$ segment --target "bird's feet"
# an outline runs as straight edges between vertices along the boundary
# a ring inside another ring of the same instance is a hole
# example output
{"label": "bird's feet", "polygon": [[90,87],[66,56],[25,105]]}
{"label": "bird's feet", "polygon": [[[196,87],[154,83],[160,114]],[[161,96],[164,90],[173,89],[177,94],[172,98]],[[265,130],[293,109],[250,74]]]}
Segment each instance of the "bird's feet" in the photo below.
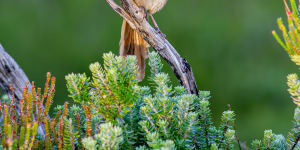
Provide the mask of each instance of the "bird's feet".
{"label": "bird's feet", "polygon": [[155,27],[155,29],[165,40],[166,36],[163,32],[162,34],[161,30],[157,27]]}
{"label": "bird's feet", "polygon": [[166,37],[166,35],[162,33],[157,24],[153,16],[152,15],[151,13],[150,15],[151,19],[155,28],[155,29],[161,36],[162,37],[165,39]]}

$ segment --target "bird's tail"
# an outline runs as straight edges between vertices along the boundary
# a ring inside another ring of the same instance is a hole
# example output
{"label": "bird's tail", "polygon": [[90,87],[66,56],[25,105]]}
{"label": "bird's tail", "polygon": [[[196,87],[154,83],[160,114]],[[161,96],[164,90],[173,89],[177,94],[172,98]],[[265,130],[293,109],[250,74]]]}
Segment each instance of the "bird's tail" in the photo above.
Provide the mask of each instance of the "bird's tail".
{"label": "bird's tail", "polygon": [[139,35],[138,35],[137,31],[132,29],[128,23],[124,20],[123,21],[121,33],[120,46],[120,55],[124,57],[125,57],[128,55],[135,55],[137,59],[138,72],[136,76],[137,81],[138,80],[142,80],[144,78],[145,74],[145,60],[148,56],[148,54],[149,44]]}

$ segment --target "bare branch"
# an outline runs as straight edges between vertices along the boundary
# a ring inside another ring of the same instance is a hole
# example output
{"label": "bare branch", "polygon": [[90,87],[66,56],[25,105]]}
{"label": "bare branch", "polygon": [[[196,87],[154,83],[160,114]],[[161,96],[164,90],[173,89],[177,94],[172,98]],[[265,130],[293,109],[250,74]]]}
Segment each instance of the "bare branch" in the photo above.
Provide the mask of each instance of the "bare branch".
{"label": "bare branch", "polygon": [[294,142],[293,146],[292,146],[291,150],[294,150],[296,147],[300,139],[300,135],[298,135],[298,136]]}
{"label": "bare branch", "polygon": [[137,30],[140,35],[157,51],[160,56],[166,60],[171,67],[176,76],[179,80],[181,84],[185,87],[188,92],[189,93],[198,95],[198,92],[194,76],[191,68],[187,61],[179,55],[175,48],[157,31],[149,24],[147,20],[147,16],[143,8],[138,7],[132,0],[121,0],[122,7],[118,6],[113,0],[105,0],[112,8],[116,12],[127,21],[130,26],[134,29]]}
{"label": "bare branch", "polygon": [[[14,95],[18,101],[23,98],[22,97],[23,89],[29,80],[25,73],[23,71],[10,55],[7,53],[5,51],[1,44],[0,45],[0,87],[9,95],[11,94],[10,89],[10,84],[14,90]],[[31,85],[29,82],[28,86],[29,88],[27,89],[31,89]]]}

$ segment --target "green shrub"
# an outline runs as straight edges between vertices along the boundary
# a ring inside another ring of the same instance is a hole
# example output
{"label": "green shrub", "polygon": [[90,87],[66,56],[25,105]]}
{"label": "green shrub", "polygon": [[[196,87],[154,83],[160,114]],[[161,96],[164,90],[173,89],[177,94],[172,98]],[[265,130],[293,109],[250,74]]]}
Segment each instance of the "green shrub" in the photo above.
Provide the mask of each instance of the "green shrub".
{"label": "green shrub", "polygon": [[[108,138],[108,133],[101,134],[102,125],[99,126],[100,134],[93,132],[94,138],[86,138],[82,140],[90,147],[102,149],[120,148],[125,149],[143,149],[147,148],[156,149],[183,149],[204,148],[209,149],[211,144],[215,144],[222,148],[229,147],[233,147],[235,136],[235,131],[233,130],[234,114],[232,111],[225,111],[222,117],[222,125],[218,127],[213,126],[209,106],[209,92],[201,91],[199,97],[187,93],[183,87],[179,86],[174,88],[170,85],[168,75],[162,72],[162,63],[157,53],[153,52],[150,55],[149,65],[151,69],[150,83],[150,87],[146,86],[142,87],[138,85],[135,79],[136,69],[136,62],[135,57],[128,57],[125,59],[119,56],[114,56],[112,53],[104,54],[104,64],[103,68],[97,63],[92,64],[90,67],[92,74],[91,80],[83,74],[71,74],[66,77],[69,92],[71,97],[79,104],[93,106],[101,118],[102,122],[108,123],[106,131],[111,131],[110,144],[107,144],[99,139]],[[123,137],[118,139],[113,136],[118,128]],[[104,145],[110,145],[110,148]]]}

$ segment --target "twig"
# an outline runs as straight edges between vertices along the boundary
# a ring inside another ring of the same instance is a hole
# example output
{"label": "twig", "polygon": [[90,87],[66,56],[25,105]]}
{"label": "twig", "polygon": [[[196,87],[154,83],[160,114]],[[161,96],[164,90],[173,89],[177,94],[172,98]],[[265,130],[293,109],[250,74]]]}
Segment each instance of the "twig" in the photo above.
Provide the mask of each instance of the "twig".
{"label": "twig", "polygon": [[222,138],[218,146],[218,149],[220,149],[222,145],[222,143],[225,139],[225,135],[228,129],[228,122],[226,122],[225,125],[224,129],[222,133]]}
{"label": "twig", "polygon": [[244,150],[251,150],[249,147],[248,148],[246,142],[241,142],[241,148]]}
{"label": "twig", "polygon": [[294,150],[298,143],[300,139],[300,135],[299,134],[297,138],[294,143],[294,144],[291,149],[292,150]]}
{"label": "twig", "polygon": [[173,46],[157,31],[148,23],[144,9],[139,7],[131,0],[121,0],[122,7],[118,6],[113,0],[105,0],[111,7],[111,8],[127,21],[130,26],[138,32],[140,36],[141,36],[157,51],[160,56],[166,60],[171,67],[174,73],[179,80],[181,84],[185,87],[188,93],[194,94],[198,94],[198,92],[194,76],[191,68],[189,64],[185,59],[181,57]]}
{"label": "twig", "polygon": [[[30,81],[24,72],[11,56],[5,51],[1,44],[0,45],[0,88],[2,88],[6,94],[10,96],[14,95],[14,98],[15,96],[17,104],[22,99],[23,88],[26,86],[26,82]],[[42,136],[44,136],[45,135],[42,126],[39,126],[38,130],[38,134]],[[31,86],[32,87],[30,83],[27,83],[28,90],[32,90]],[[11,93],[10,87],[12,87],[14,93]],[[18,104],[17,106],[17,112],[21,112],[19,110]]]}
{"label": "twig", "polygon": [[[240,150],[242,150],[241,144],[237,133],[235,122],[233,122],[233,128],[236,132],[235,133],[235,137],[238,144]],[[230,103],[229,105],[228,103],[228,107],[230,111],[232,110],[231,107]]]}

